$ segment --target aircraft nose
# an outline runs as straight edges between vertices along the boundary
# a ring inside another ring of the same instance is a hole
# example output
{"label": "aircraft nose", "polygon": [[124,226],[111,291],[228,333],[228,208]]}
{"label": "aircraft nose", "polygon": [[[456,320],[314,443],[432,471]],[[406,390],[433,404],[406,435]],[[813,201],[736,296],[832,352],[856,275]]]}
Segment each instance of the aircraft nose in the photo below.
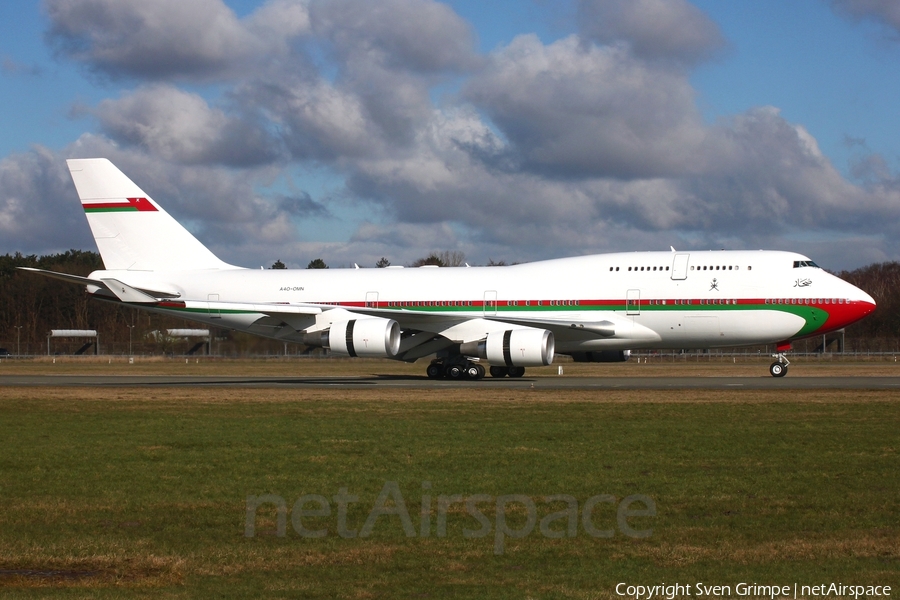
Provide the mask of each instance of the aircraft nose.
{"label": "aircraft nose", "polygon": [[875,300],[866,292],[850,284],[845,282],[844,300],[836,305],[832,304],[828,311],[828,316],[824,328],[827,332],[844,328],[860,320],[873,312],[877,306]]}
{"label": "aircraft nose", "polygon": [[861,314],[859,316],[860,319],[874,311],[877,307],[875,300],[867,293],[858,289],[859,297],[855,301]]}
{"label": "aircraft nose", "polygon": [[849,309],[842,320],[845,320],[845,326],[857,321],[872,313],[877,307],[875,300],[866,292],[858,288],[854,287],[854,294],[848,300],[850,305]]}

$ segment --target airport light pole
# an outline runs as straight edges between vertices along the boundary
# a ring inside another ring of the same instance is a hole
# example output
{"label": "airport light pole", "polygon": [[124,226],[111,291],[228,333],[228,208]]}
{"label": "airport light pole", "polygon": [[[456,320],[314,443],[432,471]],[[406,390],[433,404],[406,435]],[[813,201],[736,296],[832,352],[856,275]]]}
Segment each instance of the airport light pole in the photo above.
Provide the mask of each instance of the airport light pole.
{"label": "airport light pole", "polygon": [[127,325],[128,328],[129,326],[129,356],[133,356],[132,345],[132,336],[135,325],[131,324],[133,325]]}
{"label": "airport light pole", "polygon": [[23,326],[14,326],[17,330],[17,358],[21,356],[20,347],[20,333]]}

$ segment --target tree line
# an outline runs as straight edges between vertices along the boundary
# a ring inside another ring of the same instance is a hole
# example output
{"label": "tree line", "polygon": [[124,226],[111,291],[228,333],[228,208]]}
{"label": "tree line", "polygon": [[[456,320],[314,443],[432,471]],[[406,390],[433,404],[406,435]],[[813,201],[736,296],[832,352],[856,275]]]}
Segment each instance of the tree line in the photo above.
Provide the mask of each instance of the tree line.
{"label": "tree line", "polygon": [[[114,354],[183,354],[196,344],[196,340],[173,339],[159,333],[167,329],[198,328],[195,324],[177,318],[140,311],[114,302],[105,302],[89,298],[82,287],[21,271],[17,267],[32,267],[83,276],[103,267],[99,254],[92,251],[70,250],[63,253],[41,256],[16,254],[0,255],[0,347],[12,354],[43,354],[47,352],[47,335],[51,329],[90,329],[99,331],[101,351]],[[900,351],[900,262],[884,262],[838,273],[839,277],[865,290],[876,300],[878,307],[873,314],[848,328],[845,335],[845,349],[855,351]],[[278,354],[303,352],[302,348],[246,334],[222,330],[215,332],[214,352],[218,354]],[[407,265],[465,266],[465,257],[461,252],[446,251],[433,253]],[[71,353],[83,345],[84,340],[53,340],[51,352]],[[321,258],[311,260],[307,268],[329,268]],[[373,266],[380,267],[392,266],[386,257]],[[271,268],[284,268],[284,264],[278,260]],[[493,266],[505,263],[490,261]]]}

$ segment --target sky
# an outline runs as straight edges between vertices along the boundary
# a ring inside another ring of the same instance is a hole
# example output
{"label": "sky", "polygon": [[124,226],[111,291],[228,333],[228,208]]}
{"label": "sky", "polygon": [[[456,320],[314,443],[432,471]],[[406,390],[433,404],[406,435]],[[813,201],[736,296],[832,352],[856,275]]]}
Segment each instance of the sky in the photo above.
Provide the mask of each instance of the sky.
{"label": "sky", "polygon": [[775,249],[802,252],[827,269],[842,270],[900,258],[900,5],[894,0],[495,0],[267,0],[9,0],[0,4],[0,253],[44,254],[95,247],[64,163],[67,158],[107,157],[226,262],[255,268],[279,261],[296,268],[320,257],[331,266],[373,266],[382,256],[401,266],[435,251],[463,252],[469,263],[519,262],[604,252],[659,250]]}

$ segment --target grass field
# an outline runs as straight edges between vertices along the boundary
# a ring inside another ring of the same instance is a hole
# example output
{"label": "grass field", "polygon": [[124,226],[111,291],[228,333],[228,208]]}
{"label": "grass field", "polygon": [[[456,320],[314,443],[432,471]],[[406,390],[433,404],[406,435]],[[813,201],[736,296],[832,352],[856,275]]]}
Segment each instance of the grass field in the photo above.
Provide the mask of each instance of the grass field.
{"label": "grass field", "polygon": [[[715,392],[711,391],[565,392],[483,389],[441,391],[148,388],[0,388],[0,596],[14,598],[73,597],[219,598],[223,597],[346,598],[614,598],[616,583],[812,584],[841,582],[900,586],[900,394],[870,391]],[[286,527],[281,537],[274,503],[259,506],[252,537],[247,537],[247,497],[268,495],[285,500]],[[623,499],[633,495],[649,498],[657,514],[619,517]],[[483,525],[464,505],[470,499],[491,528],[484,535],[466,536]],[[307,530],[325,531],[322,537],[301,537],[297,523]],[[340,495],[357,496],[341,516]],[[612,537],[594,537],[587,527],[613,531]],[[397,494],[411,516],[405,529]],[[297,507],[293,504],[304,495],[323,496]],[[595,497],[587,526],[581,510]],[[381,372],[380,362],[360,367],[364,372]],[[652,534],[642,538],[626,536],[628,528]],[[328,515],[311,515],[327,501]],[[633,370],[658,366],[612,365]],[[530,531],[528,501],[535,503]],[[570,522],[569,502],[579,509]]]}

